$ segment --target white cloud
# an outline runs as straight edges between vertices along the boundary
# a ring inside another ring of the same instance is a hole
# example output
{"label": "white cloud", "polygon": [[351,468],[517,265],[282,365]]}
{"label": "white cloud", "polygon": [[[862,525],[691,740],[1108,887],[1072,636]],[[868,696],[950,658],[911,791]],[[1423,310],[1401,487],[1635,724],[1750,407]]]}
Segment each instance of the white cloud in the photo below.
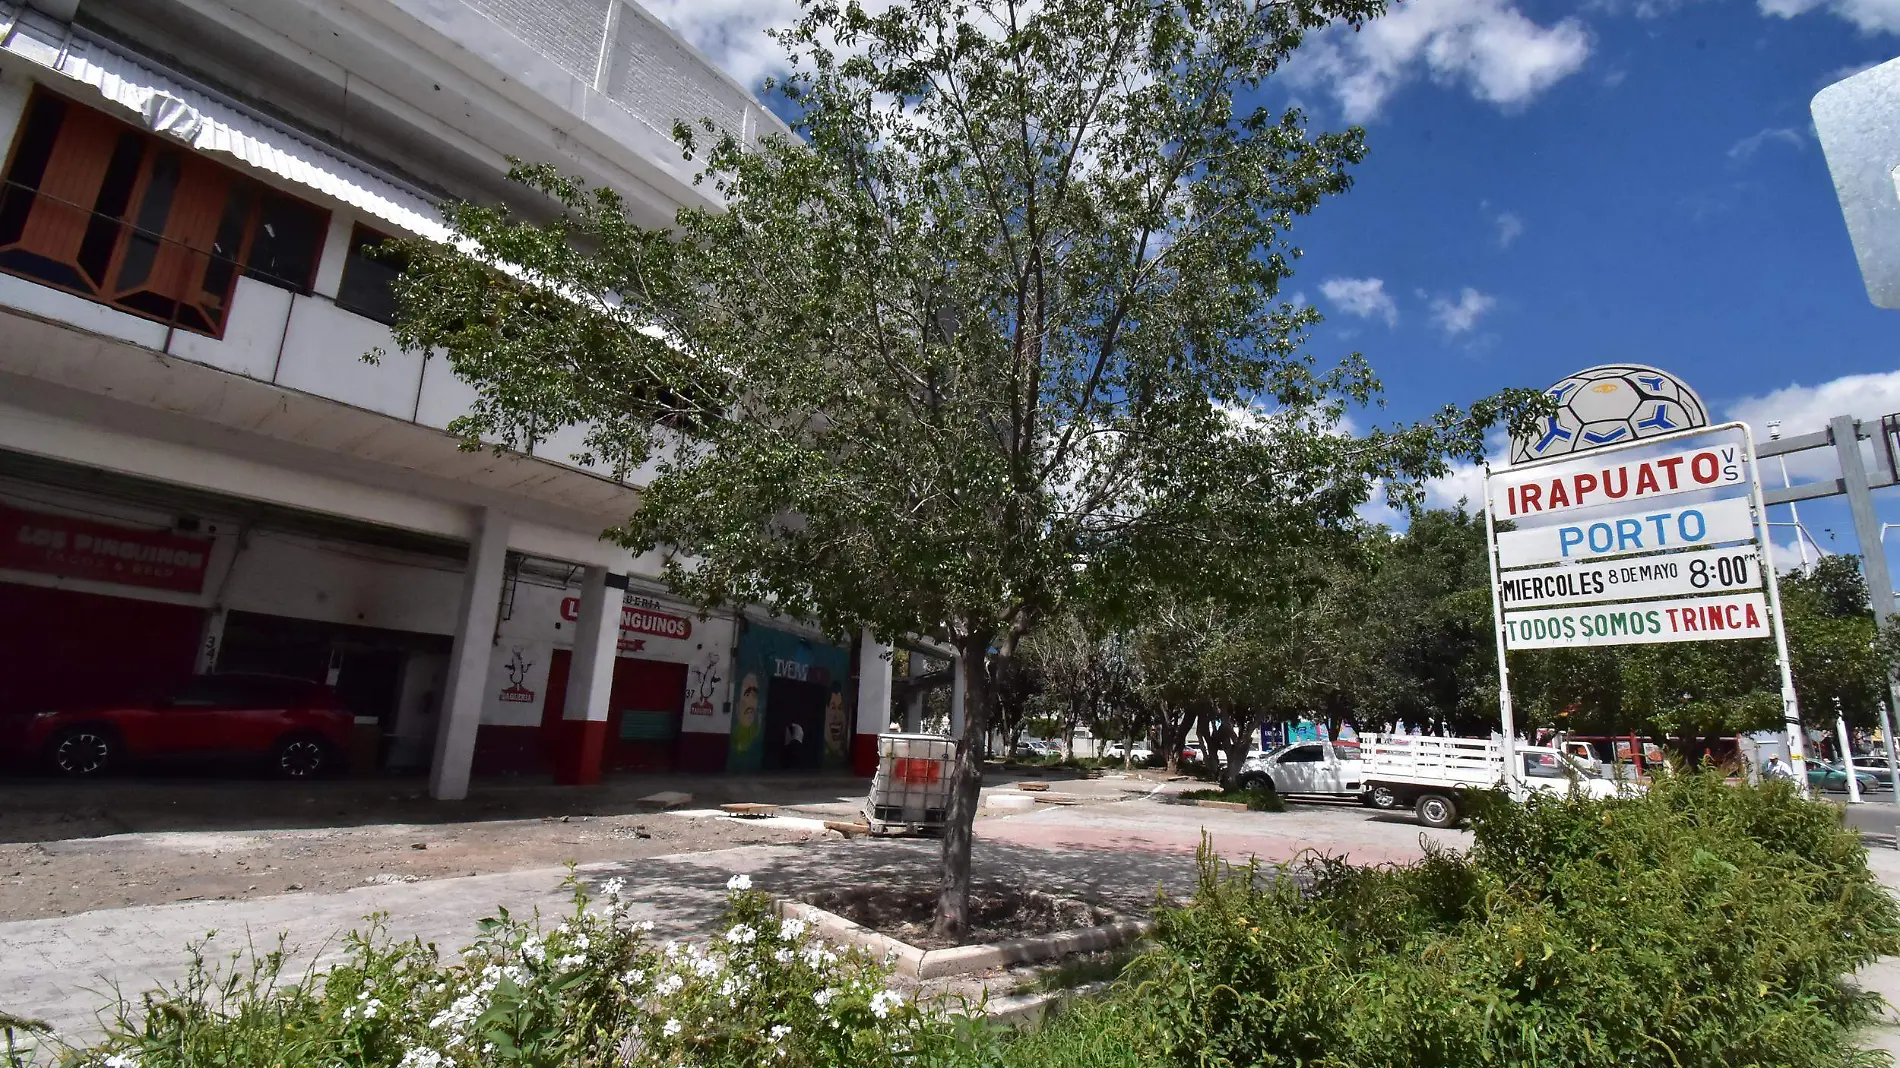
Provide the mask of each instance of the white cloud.
{"label": "white cloud", "polygon": [[1768,144],[1783,144],[1799,151],[1806,148],[1806,137],[1801,131],[1788,127],[1763,129],[1739,140],[1728,150],[1727,155],[1732,161],[1741,162],[1749,160]]}
{"label": "white cloud", "polygon": [[1495,297],[1485,294],[1471,287],[1464,287],[1455,303],[1443,296],[1432,300],[1432,320],[1449,338],[1467,333],[1474,329],[1481,318],[1494,308],[1497,302]]}
{"label": "white cloud", "polygon": [[1498,230],[1497,239],[1500,248],[1508,248],[1525,232],[1525,225],[1521,217],[1512,212],[1506,211],[1496,216],[1495,221]]}
{"label": "white cloud", "polygon": [[[1813,386],[1792,385],[1758,397],[1747,397],[1729,404],[1724,413],[1725,419],[1746,421],[1752,428],[1758,445],[1769,440],[1768,422],[1779,419],[1781,436],[1788,437],[1824,430],[1832,417],[1845,414],[1865,420],[1900,411],[1900,370],[1849,375]],[[1810,450],[1787,457],[1790,476],[1796,483],[1806,479],[1838,477],[1839,469],[1831,450]],[[1775,461],[1764,461],[1766,485],[1778,484],[1780,471]],[[1872,472],[1871,442],[1863,442],[1863,452]]]}
{"label": "white cloud", "polygon": [[1398,88],[1423,72],[1440,84],[1463,84],[1476,98],[1507,108],[1517,107],[1582,68],[1591,51],[1591,37],[1581,21],[1571,17],[1543,27],[1505,0],[1415,0],[1392,8],[1357,32],[1335,30],[1308,40],[1286,70],[1295,85],[1323,87],[1335,96],[1349,121],[1370,120]]}
{"label": "white cloud", "polygon": [[1749,421],[1759,439],[1767,440],[1767,421],[1779,419],[1781,435],[1788,436],[1823,430],[1832,416],[1846,414],[1865,419],[1900,411],[1900,370],[1849,375],[1813,386],[1791,385],[1758,397],[1746,397],[1728,405],[1725,411],[1727,419]]}
{"label": "white cloud", "polygon": [[1824,87],[1861,73],[1881,64],[1885,60],[1875,60],[1866,62],[1847,64],[1834,69],[1823,75],[1819,82],[1817,87]]}
{"label": "white cloud", "polygon": [[1345,313],[1363,318],[1382,318],[1389,326],[1396,325],[1398,314],[1396,303],[1385,290],[1384,280],[1377,278],[1354,279],[1350,278],[1332,278],[1322,282],[1320,289],[1325,298]]}
{"label": "white cloud", "polygon": [[767,76],[783,73],[786,68],[782,48],[764,32],[769,28],[791,26],[799,16],[798,0],[640,0],[642,6],[681,34],[725,72],[752,90]]}
{"label": "white cloud", "polygon": [[1762,14],[1789,19],[1816,10],[1825,10],[1853,24],[1864,33],[1886,32],[1900,34],[1900,0],[1758,0],[1758,7]]}

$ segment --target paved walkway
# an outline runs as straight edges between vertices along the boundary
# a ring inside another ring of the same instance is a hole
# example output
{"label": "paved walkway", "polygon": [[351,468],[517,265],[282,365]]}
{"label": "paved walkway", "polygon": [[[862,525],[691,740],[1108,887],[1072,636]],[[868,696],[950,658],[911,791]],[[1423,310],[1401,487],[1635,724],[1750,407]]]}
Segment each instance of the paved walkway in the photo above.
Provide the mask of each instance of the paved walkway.
{"label": "paved walkway", "polygon": [[[340,935],[362,926],[370,913],[385,913],[388,932],[457,950],[471,938],[474,922],[504,905],[513,913],[559,914],[569,906],[562,869],[540,869],[316,893],[292,893],[241,901],[196,902],[93,911],[72,916],[0,924],[0,1010],[51,1022],[64,1033],[86,1033],[114,986],[130,995],[185,975],[185,945],[216,931],[209,956],[274,947],[279,933],[288,937],[293,970],[340,953]],[[1308,834],[1309,820],[1214,811],[1136,800],[1121,804],[1038,808],[1020,815],[981,821],[975,855],[976,879],[1067,889],[1097,897],[1125,912],[1145,912],[1160,889],[1180,896],[1191,891],[1195,876],[1193,853],[1204,826],[1235,861],[1261,846],[1291,856],[1291,843]],[[722,913],[727,878],[743,871],[763,890],[787,894],[839,883],[890,884],[931,881],[941,845],[933,839],[860,839],[795,846],[754,846],[585,866],[580,875],[594,887],[609,878],[625,878],[637,918],[650,918],[665,938],[708,933]],[[1125,826],[1147,826],[1156,827],[1138,842],[1127,835]],[[1261,826],[1285,828],[1286,838],[1258,831]]]}
{"label": "paved walkway", "polygon": [[[115,986],[129,994],[184,976],[186,944],[216,930],[211,955],[235,953],[252,943],[268,950],[282,932],[293,949],[293,969],[337,955],[341,933],[360,927],[369,913],[385,913],[389,932],[455,949],[469,941],[475,920],[504,905],[518,915],[538,909],[547,917],[567,909],[563,869],[540,869],[317,893],[293,893],[245,901],[201,902],[95,911],[67,917],[0,924],[0,1010],[48,1020],[65,1034],[84,1035],[98,1029],[94,1016]],[[1135,799],[1119,803],[1045,807],[980,822],[975,854],[976,878],[1087,892],[1132,913],[1147,909],[1158,890],[1182,897],[1194,887],[1196,851],[1206,833],[1221,856],[1238,864],[1253,856],[1280,862],[1310,848],[1365,863],[1404,862],[1420,856],[1425,839],[1456,847],[1469,839],[1467,833],[1426,831],[1404,818],[1346,806],[1300,805],[1283,815],[1236,813]],[[933,840],[858,839],[796,846],[754,846],[585,866],[580,875],[593,886],[615,876],[627,880],[635,917],[653,919],[660,937],[701,937],[715,926],[723,908],[725,881],[746,872],[762,890],[787,894],[838,883],[894,884],[932,880],[940,844]],[[1884,960],[1861,975],[1863,984],[1900,1004],[1900,960]],[[1875,847],[1868,861],[1886,885],[1900,889],[1900,851]],[[1900,1054],[1900,1015],[1867,1035],[1867,1047]]]}

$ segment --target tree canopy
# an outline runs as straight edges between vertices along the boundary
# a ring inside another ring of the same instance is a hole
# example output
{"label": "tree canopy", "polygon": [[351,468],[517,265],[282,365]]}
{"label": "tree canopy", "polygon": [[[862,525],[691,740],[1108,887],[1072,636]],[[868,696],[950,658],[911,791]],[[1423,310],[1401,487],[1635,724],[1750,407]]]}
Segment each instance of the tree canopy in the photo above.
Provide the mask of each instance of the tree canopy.
{"label": "tree canopy", "polygon": [[1536,413],[1537,394],[1515,391],[1417,423],[1347,433],[1346,414],[1377,402],[1378,380],[1357,354],[1322,363],[1304,348],[1316,312],[1279,296],[1300,252],[1290,239],[1298,218],[1347,188],[1366,149],[1362,130],[1313,133],[1300,110],[1268,107],[1259,91],[1309,34],[1334,23],[1357,27],[1383,10],[1382,0],[1041,0],[908,0],[874,16],[855,3],[804,0],[799,21],[777,33],[792,72],[775,87],[795,114],[795,135],[750,142],[708,123],[674,132],[725,207],[682,210],[668,229],[634,226],[614,190],[587,188],[548,165],[520,167],[515,176],[560,208],[540,225],[487,205],[449,208],[455,245],[414,245],[398,289],[402,346],[442,351],[478,397],[457,429],[471,439],[525,448],[564,426],[584,425],[588,461],[646,483],[639,508],[612,535],[631,548],[670,550],[669,582],[701,603],[757,602],[840,633],[928,634],[962,651],[971,708],[945,855],[944,930],[960,929],[977,774],[973,756],[992,709],[991,671],[1043,622],[1078,602],[1127,614],[1139,590],[1200,599],[1272,587],[1279,577],[1263,560],[1329,536],[1380,488],[1404,501],[1451,456],[1477,456],[1487,425]]}

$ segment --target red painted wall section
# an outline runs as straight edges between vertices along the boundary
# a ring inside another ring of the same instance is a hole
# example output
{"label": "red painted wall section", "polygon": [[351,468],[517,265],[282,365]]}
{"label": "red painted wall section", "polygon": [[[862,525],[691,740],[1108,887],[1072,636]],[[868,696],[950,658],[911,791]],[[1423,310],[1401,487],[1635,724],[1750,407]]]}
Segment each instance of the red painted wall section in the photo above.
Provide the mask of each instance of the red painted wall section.
{"label": "red painted wall section", "polygon": [[0,715],[79,707],[92,703],[123,699],[173,687],[192,672],[205,611],[195,607],[0,582],[0,696]]}
{"label": "red painted wall section", "polygon": [[855,775],[862,777],[872,777],[875,773],[878,761],[877,734],[857,734],[853,736],[852,755],[852,768]]}
{"label": "red painted wall section", "polygon": [[478,776],[535,774],[543,771],[543,732],[539,727],[484,724],[478,728],[471,773]]}

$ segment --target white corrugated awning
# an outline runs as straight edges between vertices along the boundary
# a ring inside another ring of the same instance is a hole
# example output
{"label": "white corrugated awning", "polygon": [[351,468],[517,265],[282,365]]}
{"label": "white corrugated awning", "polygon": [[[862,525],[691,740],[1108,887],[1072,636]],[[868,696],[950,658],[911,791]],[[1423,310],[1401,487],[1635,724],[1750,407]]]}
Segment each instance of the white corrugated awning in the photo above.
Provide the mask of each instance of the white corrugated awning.
{"label": "white corrugated awning", "polygon": [[0,49],[93,89],[131,115],[119,115],[158,133],[174,137],[202,152],[221,153],[353,207],[409,235],[446,242],[451,234],[431,200],[312,144],[292,132],[210,96],[161,71],[155,65],[75,32],[70,25],[14,3],[0,3],[0,25],[5,27]]}

